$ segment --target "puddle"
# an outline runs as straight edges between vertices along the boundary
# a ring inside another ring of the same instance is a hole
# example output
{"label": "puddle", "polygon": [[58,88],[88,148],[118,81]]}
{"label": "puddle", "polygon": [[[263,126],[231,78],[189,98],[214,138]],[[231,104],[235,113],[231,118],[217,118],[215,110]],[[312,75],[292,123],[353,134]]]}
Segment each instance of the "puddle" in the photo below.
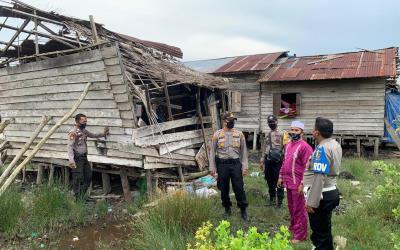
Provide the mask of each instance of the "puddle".
{"label": "puddle", "polygon": [[[104,225],[94,225],[80,229],[76,232],[73,231],[60,235],[59,239],[56,244],[52,245],[58,249],[77,249],[94,250],[101,249],[101,242],[105,243],[109,243],[113,241],[124,240],[128,239],[129,235],[129,225],[120,223],[112,223]],[[78,240],[73,241],[76,236]]]}

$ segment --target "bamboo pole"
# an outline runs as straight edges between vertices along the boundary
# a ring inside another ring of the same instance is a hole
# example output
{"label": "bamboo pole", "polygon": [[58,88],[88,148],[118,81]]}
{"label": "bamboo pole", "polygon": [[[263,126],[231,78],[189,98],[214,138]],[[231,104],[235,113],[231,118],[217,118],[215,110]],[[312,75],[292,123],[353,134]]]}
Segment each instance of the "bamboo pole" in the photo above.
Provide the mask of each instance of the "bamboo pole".
{"label": "bamboo pole", "polygon": [[86,96],[88,92],[92,82],[88,82],[83,92],[78,100],[68,113],[67,113],[52,127],[35,147],[32,151],[25,159],[22,163],[18,165],[14,171],[6,181],[2,187],[0,189],[0,197],[15,179],[18,174],[23,168],[35,155],[49,138],[50,136],[56,132],[59,127],[69,119],[78,108]]}
{"label": "bamboo pole", "polygon": [[24,146],[14,158],[12,161],[5,170],[0,177],[0,186],[8,176],[17,163],[24,154],[29,148],[37,137],[44,127],[51,119],[51,117],[47,116],[42,116],[42,118],[41,122],[29,139]]}

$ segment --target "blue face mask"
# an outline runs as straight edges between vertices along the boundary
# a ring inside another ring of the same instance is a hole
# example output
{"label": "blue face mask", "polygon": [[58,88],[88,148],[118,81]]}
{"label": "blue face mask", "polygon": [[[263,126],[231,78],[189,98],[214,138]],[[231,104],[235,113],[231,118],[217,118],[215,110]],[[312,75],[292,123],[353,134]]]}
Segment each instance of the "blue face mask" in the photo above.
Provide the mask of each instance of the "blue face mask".
{"label": "blue face mask", "polygon": [[79,124],[79,128],[81,129],[85,129],[86,125],[86,123],[82,124]]}
{"label": "blue face mask", "polygon": [[300,140],[301,136],[301,134],[293,133],[289,133],[290,138],[294,141],[296,141]]}

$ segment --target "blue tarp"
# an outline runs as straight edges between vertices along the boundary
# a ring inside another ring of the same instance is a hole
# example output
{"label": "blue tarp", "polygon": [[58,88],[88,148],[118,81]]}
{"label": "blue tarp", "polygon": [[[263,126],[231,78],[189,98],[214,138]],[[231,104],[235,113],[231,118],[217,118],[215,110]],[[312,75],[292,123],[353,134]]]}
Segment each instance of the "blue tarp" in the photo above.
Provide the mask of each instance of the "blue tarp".
{"label": "blue tarp", "polygon": [[[396,129],[400,124],[398,124],[400,121],[399,122],[400,116],[400,93],[397,91],[394,91],[386,93],[385,114],[385,115],[387,119],[390,123],[392,127],[392,128]],[[387,139],[388,137],[388,142],[393,142],[393,140],[387,131],[385,125],[385,131],[384,135]]]}

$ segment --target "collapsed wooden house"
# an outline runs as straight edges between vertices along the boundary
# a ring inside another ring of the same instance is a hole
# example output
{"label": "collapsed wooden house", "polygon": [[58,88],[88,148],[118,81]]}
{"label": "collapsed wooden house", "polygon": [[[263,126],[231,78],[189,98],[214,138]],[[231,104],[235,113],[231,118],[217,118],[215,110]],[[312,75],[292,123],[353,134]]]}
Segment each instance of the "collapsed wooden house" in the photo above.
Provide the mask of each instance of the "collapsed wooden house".
{"label": "collapsed wooden house", "polygon": [[375,145],[375,155],[378,154],[379,141],[383,139],[385,127],[385,93],[387,89],[396,87],[398,52],[398,48],[394,47],[371,51],[363,51],[326,55],[295,57],[289,58],[283,62],[274,64],[259,81],[261,85],[261,130],[266,133],[269,129],[266,120],[267,115],[274,114],[281,117],[280,122],[281,127],[289,128],[290,122],[296,119],[305,122],[305,133],[310,135],[313,129],[315,118],[319,116],[331,119],[334,123],[334,132],[339,141],[352,140],[357,142],[357,151],[360,155],[361,141],[372,141]]}
{"label": "collapsed wooden house", "polygon": [[260,102],[261,94],[260,84],[257,82],[262,74],[274,64],[279,63],[280,60],[285,60],[287,56],[287,52],[277,52],[275,53],[270,53],[250,55],[203,60],[191,61],[185,62],[185,65],[195,70],[214,75],[229,78],[229,89],[226,100],[229,109],[237,115],[238,119],[235,126],[246,134],[249,141],[253,141],[253,150],[257,150],[257,139],[261,132],[261,106]]}
{"label": "collapsed wooden house", "polygon": [[[227,86],[224,79],[191,70],[180,63],[174,58],[183,56],[178,48],[158,43],[137,39],[108,30],[98,23],[69,17],[51,12],[43,11],[19,1],[14,0],[10,6],[0,6],[1,29],[15,31],[9,41],[0,41],[4,46],[1,51],[0,74],[0,114],[3,119],[13,121],[5,130],[3,139],[9,142],[12,147],[6,151],[9,156],[16,155],[40,122],[41,116],[45,115],[52,116],[53,120],[39,135],[38,139],[61,117],[69,110],[83,90],[87,82],[92,82],[92,87],[76,113],[85,113],[88,117],[88,131],[99,132],[106,126],[110,128],[110,134],[106,139],[88,140],[88,159],[93,163],[94,171],[102,172],[105,185],[109,182],[109,174],[120,174],[126,184],[127,176],[140,177],[147,175],[148,185],[153,178],[178,178],[182,180],[203,174],[207,163],[206,142],[211,132],[219,127],[218,118],[225,107],[224,100],[220,101],[223,91]],[[67,155],[66,150],[67,134],[75,122],[71,117],[46,143],[32,161],[67,166]],[[23,21],[19,27],[7,23],[12,19]]]}

